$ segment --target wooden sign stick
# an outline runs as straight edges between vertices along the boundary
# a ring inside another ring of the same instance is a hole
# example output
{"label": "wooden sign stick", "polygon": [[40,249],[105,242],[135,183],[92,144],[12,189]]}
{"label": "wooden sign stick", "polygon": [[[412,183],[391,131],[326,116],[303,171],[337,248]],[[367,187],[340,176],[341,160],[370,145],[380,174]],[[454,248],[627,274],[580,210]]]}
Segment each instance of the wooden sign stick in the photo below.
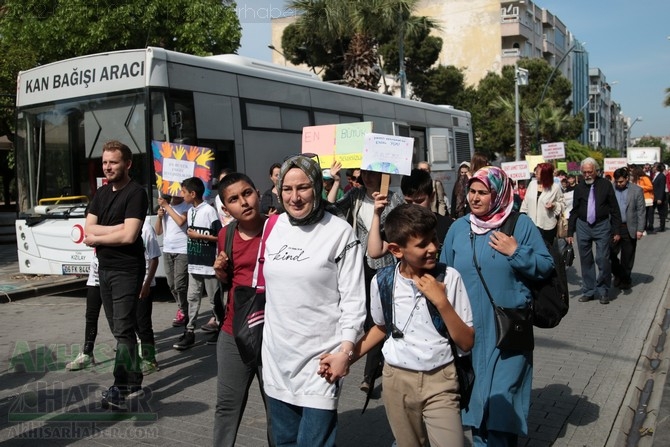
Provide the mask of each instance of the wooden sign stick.
{"label": "wooden sign stick", "polygon": [[380,189],[380,194],[386,196],[388,196],[389,187],[390,179],[390,174],[382,173]]}

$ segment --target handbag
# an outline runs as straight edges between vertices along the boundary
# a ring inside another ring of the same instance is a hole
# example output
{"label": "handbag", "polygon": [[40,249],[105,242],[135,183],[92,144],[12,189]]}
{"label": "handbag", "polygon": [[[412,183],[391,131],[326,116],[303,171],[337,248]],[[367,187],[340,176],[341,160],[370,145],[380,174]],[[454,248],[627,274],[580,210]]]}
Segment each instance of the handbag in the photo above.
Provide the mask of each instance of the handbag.
{"label": "handbag", "polygon": [[244,363],[251,366],[257,366],[261,364],[261,351],[264,321],[265,295],[265,283],[263,273],[265,243],[279,215],[272,215],[267,220],[260,243],[257,261],[253,276],[252,286],[236,286],[233,295],[233,335],[241,358]]}
{"label": "handbag", "polygon": [[501,350],[514,351],[532,351],[534,347],[533,325],[529,307],[523,308],[506,308],[498,306],[493,299],[485,280],[481,272],[480,266],[477,260],[474,239],[474,235],[471,231],[470,235],[472,243],[473,259],[475,267],[489,299],[494,310],[496,330],[496,347]]}
{"label": "handbag", "polygon": [[562,254],[564,262],[565,262],[565,266],[568,267],[572,266],[574,261],[575,257],[574,249],[572,244],[566,244],[566,245],[563,250]]}

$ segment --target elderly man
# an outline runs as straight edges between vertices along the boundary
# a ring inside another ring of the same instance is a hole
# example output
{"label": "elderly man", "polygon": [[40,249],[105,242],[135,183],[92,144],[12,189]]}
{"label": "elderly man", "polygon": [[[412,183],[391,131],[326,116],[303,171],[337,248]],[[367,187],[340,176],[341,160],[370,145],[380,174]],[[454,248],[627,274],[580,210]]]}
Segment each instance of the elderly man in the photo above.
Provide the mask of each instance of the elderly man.
{"label": "elderly man", "polygon": [[618,243],[612,243],[610,256],[613,278],[613,285],[625,290],[631,288],[631,274],[634,263],[637,241],[643,237],[645,226],[646,208],[642,188],[635,184],[629,182],[629,173],[627,168],[619,168],[614,172],[615,190],[615,195],[618,203],[621,216],[620,239]]}
{"label": "elderly man", "polygon": [[[585,302],[598,298],[601,304],[609,304],[609,289],[611,281],[610,242],[618,243],[620,239],[621,221],[621,214],[612,184],[603,178],[597,176],[598,164],[594,159],[589,157],[581,161],[581,170],[584,180],[578,183],[574,191],[573,206],[569,219],[567,243],[572,244],[574,234],[576,234],[582,273],[583,295],[578,301]],[[596,251],[594,260],[593,246],[595,242]],[[598,268],[598,275],[596,276],[596,263]]]}

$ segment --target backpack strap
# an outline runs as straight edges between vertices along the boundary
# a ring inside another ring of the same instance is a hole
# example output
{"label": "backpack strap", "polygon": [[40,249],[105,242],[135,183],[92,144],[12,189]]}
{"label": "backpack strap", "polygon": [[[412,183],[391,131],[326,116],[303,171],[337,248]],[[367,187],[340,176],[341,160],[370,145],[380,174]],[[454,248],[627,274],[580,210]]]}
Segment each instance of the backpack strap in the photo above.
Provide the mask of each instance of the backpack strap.
{"label": "backpack strap", "polygon": [[[378,270],[376,274],[378,289],[384,317],[386,323],[386,335],[387,339],[391,335],[393,319],[393,289],[396,265],[394,264]],[[438,333],[444,337],[450,339],[446,325],[436,307],[426,298],[427,306],[434,326]],[[431,273],[438,281],[443,282],[446,274],[446,265],[439,262]]]}
{"label": "backpack strap", "polygon": [[233,244],[234,234],[237,228],[238,223],[236,219],[225,226],[226,232],[224,244],[224,251],[228,258],[228,262],[226,271],[228,280],[226,284],[222,284],[225,290],[229,290],[231,286],[232,282],[233,270],[234,272],[233,263],[232,246]]}
{"label": "backpack strap", "polygon": [[252,287],[256,287],[258,291],[263,292],[265,288],[265,281],[263,273],[263,268],[265,260],[264,255],[266,242],[271,232],[279,217],[279,214],[272,214],[267,220],[263,231],[255,270],[254,270]]}
{"label": "backpack strap", "polygon": [[392,298],[396,264],[393,264],[377,270],[376,276],[380,299],[384,317],[386,330],[386,335],[387,339],[391,335],[392,327],[391,323],[393,318],[392,305]]}
{"label": "backpack strap", "polygon": [[513,210],[503,224],[498,230],[509,236],[513,236],[516,224],[520,213]]}

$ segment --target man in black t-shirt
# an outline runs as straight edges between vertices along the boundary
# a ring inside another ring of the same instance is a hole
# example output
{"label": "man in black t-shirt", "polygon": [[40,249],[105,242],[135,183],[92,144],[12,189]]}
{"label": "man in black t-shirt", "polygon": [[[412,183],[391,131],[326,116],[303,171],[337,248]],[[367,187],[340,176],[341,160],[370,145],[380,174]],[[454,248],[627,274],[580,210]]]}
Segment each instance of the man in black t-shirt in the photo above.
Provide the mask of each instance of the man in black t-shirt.
{"label": "man in black t-shirt", "polygon": [[113,309],[114,335],[117,341],[117,349],[114,370],[115,383],[103,395],[102,408],[126,409],[126,398],[140,397],[142,378],[138,360],[135,330],[136,307],[145,271],[144,249],[141,234],[141,229],[147,213],[148,199],[145,190],[128,176],[132,161],[132,154],[129,147],[117,141],[109,141],[102,148],[102,168],[108,183],[99,188],[89,206],[86,223],[84,244],[96,248],[99,265],[100,292],[103,301],[111,302]]}

